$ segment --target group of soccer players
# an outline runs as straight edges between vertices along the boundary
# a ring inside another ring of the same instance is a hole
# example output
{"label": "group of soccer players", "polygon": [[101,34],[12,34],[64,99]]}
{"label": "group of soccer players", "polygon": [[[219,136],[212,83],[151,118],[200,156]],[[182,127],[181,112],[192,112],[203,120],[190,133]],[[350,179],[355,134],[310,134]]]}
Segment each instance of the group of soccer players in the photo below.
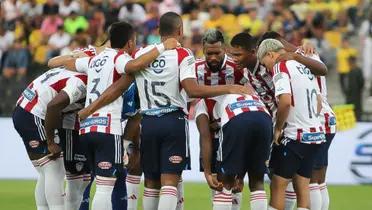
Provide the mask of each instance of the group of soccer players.
{"label": "group of soccer players", "polygon": [[[179,46],[183,36],[182,18],[177,14],[169,11],[160,18],[159,29],[162,43],[149,46],[136,50],[136,34],[130,23],[120,22],[111,25],[108,32],[109,38],[103,46],[77,50],[70,55],[55,57],[47,64],[53,68],[37,78],[24,90],[17,103],[13,116],[14,126],[22,138],[30,159],[39,174],[35,191],[37,210],[62,210],[89,209],[90,183],[95,179],[96,189],[92,206],[93,210],[114,209],[137,209],[138,191],[142,173],[144,178],[143,210],[181,210],[184,204],[183,194],[182,171],[190,168],[188,116],[191,103],[194,107],[196,121],[200,136],[200,166],[212,191],[212,205],[214,210],[240,209],[245,174],[248,174],[251,210],[292,209],[297,202],[297,209],[328,210],[329,200],[325,180],[329,146],[335,134],[335,118],[326,98],[325,76],[327,69],[309,44],[297,48],[284,40],[280,35],[274,32],[266,32],[258,42],[247,33],[239,33],[232,38],[230,57],[227,52],[223,35],[219,30],[208,30],[202,40],[205,59],[196,61],[190,50]],[[264,190],[264,174],[269,174],[271,181],[269,203]],[[66,189],[63,183],[66,176]]]}

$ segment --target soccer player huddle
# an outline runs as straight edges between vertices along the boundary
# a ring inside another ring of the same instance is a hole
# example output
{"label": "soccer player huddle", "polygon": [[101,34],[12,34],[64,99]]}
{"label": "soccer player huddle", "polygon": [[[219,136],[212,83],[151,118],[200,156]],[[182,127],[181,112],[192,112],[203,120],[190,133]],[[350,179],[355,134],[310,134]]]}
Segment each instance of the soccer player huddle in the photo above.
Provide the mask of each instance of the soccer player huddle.
{"label": "soccer player huddle", "polygon": [[[162,43],[149,46],[136,50],[136,35],[133,27],[127,22],[118,22],[111,25],[108,32],[108,40],[101,46],[77,50],[70,55],[52,58],[48,64],[52,69],[39,76],[22,93],[13,114],[14,127],[22,138],[30,159],[39,175],[35,189],[35,199],[38,210],[64,210],[89,209],[90,184],[95,180],[96,190],[92,205],[93,210],[133,210],[137,208],[141,175],[144,174],[143,210],[179,210],[184,208],[182,171],[190,169],[188,114],[194,115],[200,136],[200,167],[212,192],[212,209],[217,210],[240,210],[245,174],[249,179],[250,205],[252,210],[294,209],[296,202],[298,210],[328,210],[329,200],[325,179],[328,162],[328,149],[335,134],[336,126],[334,114],[327,101],[325,76],[328,70],[309,43],[297,48],[286,41],[276,32],[267,32],[257,41],[247,33],[240,33],[234,36],[230,42],[231,52],[227,53],[223,34],[217,30],[208,30],[202,40],[205,59],[196,61],[190,50],[182,47],[179,43],[183,36],[182,19],[177,13],[169,12],[160,17],[159,27]],[[269,202],[264,189],[264,177],[267,173],[271,180]]]}

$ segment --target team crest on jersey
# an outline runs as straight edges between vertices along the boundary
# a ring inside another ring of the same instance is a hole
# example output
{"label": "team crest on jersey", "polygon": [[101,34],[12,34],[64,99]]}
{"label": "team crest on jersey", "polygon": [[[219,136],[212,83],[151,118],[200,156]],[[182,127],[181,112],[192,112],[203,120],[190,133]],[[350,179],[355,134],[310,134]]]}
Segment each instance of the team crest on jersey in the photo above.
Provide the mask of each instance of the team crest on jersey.
{"label": "team crest on jersey", "polygon": [[29,142],[30,147],[33,148],[37,148],[39,145],[40,144],[38,140],[33,140]]}
{"label": "team crest on jersey", "polygon": [[169,156],[169,161],[174,164],[178,164],[182,162],[183,158],[180,156],[171,156],[170,158]]}
{"label": "team crest on jersey", "polygon": [[82,171],[83,167],[84,167],[84,163],[83,162],[79,162],[75,164],[75,167],[78,172]]}
{"label": "team crest on jersey", "polygon": [[226,74],[225,81],[226,79],[226,84],[234,84],[235,80],[234,82],[234,75],[230,74],[228,74],[227,76]]}
{"label": "team crest on jersey", "polygon": [[99,162],[98,165],[98,167],[104,170],[110,169],[112,166],[113,165],[109,162]]}

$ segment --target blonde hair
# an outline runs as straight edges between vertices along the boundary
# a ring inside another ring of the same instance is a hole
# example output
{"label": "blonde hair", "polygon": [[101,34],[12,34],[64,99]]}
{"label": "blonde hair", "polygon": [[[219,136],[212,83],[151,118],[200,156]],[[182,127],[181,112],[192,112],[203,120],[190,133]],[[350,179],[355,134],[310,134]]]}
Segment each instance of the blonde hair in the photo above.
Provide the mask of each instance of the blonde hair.
{"label": "blonde hair", "polygon": [[277,52],[282,49],[284,49],[284,45],[279,41],[275,39],[267,39],[263,41],[262,42],[259,46],[257,52],[257,56],[260,61],[262,61],[263,57],[269,52]]}

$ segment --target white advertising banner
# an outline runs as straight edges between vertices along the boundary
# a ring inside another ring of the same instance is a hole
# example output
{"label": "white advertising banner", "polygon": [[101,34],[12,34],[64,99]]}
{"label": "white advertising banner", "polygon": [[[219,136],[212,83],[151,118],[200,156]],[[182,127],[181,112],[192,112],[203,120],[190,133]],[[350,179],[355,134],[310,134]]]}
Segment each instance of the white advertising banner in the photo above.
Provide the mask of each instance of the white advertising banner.
{"label": "white advertising banner", "polygon": [[[358,123],[356,127],[348,131],[338,132],[331,146],[329,153],[329,164],[327,180],[329,184],[347,184],[372,183],[372,123]],[[18,134],[15,130],[11,118],[0,118],[0,133],[2,137],[0,141],[0,179],[32,179],[36,178],[37,174],[28,158],[22,141]],[[190,146],[192,165],[192,171],[184,171],[183,178],[186,181],[204,181],[204,176],[199,171],[199,135],[194,121],[190,121]]]}

